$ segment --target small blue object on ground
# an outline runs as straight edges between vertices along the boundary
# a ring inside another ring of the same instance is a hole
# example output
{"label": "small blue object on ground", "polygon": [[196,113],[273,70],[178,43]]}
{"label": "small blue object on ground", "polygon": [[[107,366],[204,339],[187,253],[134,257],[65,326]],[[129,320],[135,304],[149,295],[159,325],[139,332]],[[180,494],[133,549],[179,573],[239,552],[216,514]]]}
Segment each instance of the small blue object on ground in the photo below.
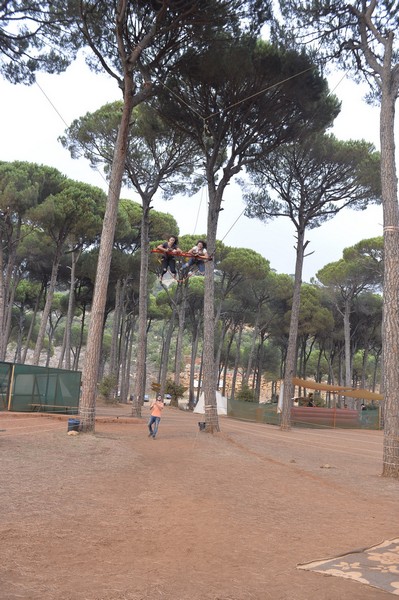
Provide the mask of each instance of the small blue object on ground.
{"label": "small blue object on ground", "polygon": [[80,427],[80,420],[76,419],[68,419],[68,432],[71,431],[79,431]]}

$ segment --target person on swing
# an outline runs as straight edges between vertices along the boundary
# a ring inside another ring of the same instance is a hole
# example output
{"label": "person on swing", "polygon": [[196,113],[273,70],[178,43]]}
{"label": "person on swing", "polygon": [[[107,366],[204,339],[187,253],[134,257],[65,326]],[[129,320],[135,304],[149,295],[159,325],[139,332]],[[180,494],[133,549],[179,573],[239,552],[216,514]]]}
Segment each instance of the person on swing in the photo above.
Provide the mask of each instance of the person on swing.
{"label": "person on swing", "polygon": [[192,266],[197,265],[200,276],[205,274],[205,259],[209,258],[207,250],[206,242],[202,240],[198,240],[195,246],[188,251],[188,254],[191,254],[192,256],[186,264],[182,268],[182,273],[186,276]]}
{"label": "person on swing", "polygon": [[158,246],[157,249],[164,252],[163,257],[162,255],[160,282],[169,269],[173,277],[176,279],[176,264],[175,255],[181,253],[181,250],[178,246],[178,238],[175,236],[170,236],[168,240]]}

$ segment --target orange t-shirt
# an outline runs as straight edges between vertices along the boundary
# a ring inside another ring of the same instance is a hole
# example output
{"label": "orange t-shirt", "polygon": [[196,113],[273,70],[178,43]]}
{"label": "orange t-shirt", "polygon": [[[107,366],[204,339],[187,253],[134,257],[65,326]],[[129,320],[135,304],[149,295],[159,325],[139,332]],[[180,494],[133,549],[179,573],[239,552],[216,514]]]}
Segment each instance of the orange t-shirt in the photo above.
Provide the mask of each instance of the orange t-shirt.
{"label": "orange t-shirt", "polygon": [[161,413],[164,407],[164,403],[162,401],[158,401],[158,400],[152,405],[151,410],[151,415],[155,417],[161,417]]}

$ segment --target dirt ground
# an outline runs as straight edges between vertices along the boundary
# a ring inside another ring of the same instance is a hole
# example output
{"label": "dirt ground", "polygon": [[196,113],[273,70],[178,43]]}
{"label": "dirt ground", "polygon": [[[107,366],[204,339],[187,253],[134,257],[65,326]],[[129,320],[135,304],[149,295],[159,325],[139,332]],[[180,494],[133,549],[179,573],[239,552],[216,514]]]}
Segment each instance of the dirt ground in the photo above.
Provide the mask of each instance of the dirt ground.
{"label": "dirt ground", "polygon": [[296,569],[297,564],[334,556],[399,536],[399,482],[380,477],[382,466],[382,432],[296,429],[284,433],[277,427],[220,417],[221,433],[211,435],[198,430],[199,416],[166,406],[156,441],[147,437],[147,407],[141,421],[129,417],[130,407],[120,405],[99,411],[119,418],[98,417],[95,434],[67,435],[67,420],[57,417],[0,413],[0,495],[0,600],[379,600],[393,595],[354,581]]}

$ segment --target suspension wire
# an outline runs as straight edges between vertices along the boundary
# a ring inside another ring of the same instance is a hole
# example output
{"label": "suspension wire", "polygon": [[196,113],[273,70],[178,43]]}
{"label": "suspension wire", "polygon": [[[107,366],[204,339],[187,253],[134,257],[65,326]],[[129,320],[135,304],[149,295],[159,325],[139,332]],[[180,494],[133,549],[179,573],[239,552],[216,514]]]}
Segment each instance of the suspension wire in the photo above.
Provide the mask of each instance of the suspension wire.
{"label": "suspension wire", "polygon": [[[35,83],[48,102],[59,117],[66,127],[68,127],[68,123],[66,122],[64,118],[55,105],[40,85],[35,79]],[[98,173],[105,183],[108,188],[110,184],[111,183],[107,181],[103,174],[98,168],[96,165],[93,165],[93,170],[94,170]],[[85,144],[82,144],[85,149]]]}
{"label": "suspension wire", "polygon": [[193,106],[186,102],[184,98],[183,97],[179,95],[162,81],[158,78],[156,77],[157,81],[173,96],[177,99],[201,119],[205,121],[205,119]]}
{"label": "suspension wire", "polygon": [[68,125],[63,117],[54,104],[49,97],[45,92],[36,79],[35,82],[35,84],[39,89],[59,117],[61,119],[65,126],[69,126]]}
{"label": "suspension wire", "polygon": [[332,90],[329,91],[328,95],[330,95],[334,93],[337,88],[342,82],[346,77],[347,73],[349,70],[348,68],[348,71],[345,71],[342,76],[341,78]]}
{"label": "suspension wire", "polygon": [[[186,102],[184,98],[176,93],[157,77],[158,82],[171,94],[203,121],[204,127],[204,132],[208,131],[207,121],[214,117],[239,105],[276,87],[310,71],[316,67],[312,66],[283,80],[279,81],[224,108],[215,113],[206,117],[202,116],[200,112],[193,107],[193,106]],[[44,96],[66,127],[69,126],[57,108],[36,80],[35,83]],[[245,207],[243,210],[225,234],[221,241],[224,240],[245,212]],[[202,190],[201,197],[194,228],[194,234],[198,223],[200,210],[203,198],[203,192]],[[108,187],[109,187],[109,183],[97,166],[93,166],[94,170],[98,173]],[[342,77],[333,89],[328,94],[332,94],[342,82],[346,76],[347,72],[345,72]]]}
{"label": "suspension wire", "polygon": [[270,90],[299,76],[314,69],[316,67],[312,66],[304,70],[282,80],[277,82],[234,103],[206,117],[202,116],[193,106],[186,102],[184,98],[175,92],[159,79],[158,80],[159,83],[164,86],[166,90],[183,104],[201,119],[204,121],[204,128],[206,128],[206,121],[226,111]]}
{"label": "suspension wire", "polygon": [[[221,241],[223,241],[227,236],[245,212],[246,208],[245,207],[237,218],[233,223],[224,236]],[[332,90],[329,91],[328,95],[333,94],[338,87],[343,81],[346,77],[349,70],[348,68],[343,74],[341,78]],[[246,99],[248,99],[270,89],[279,84],[274,84],[274,85],[251,96]],[[225,109],[226,110],[235,106],[239,104],[238,102],[235,104],[233,104]],[[279,83],[283,83],[296,76],[295,75]],[[307,69],[303,72],[296,74],[299,75],[304,73],[312,69]],[[219,114],[223,111],[218,111],[220,112],[215,114]],[[211,115],[212,117],[216,115]],[[208,117],[206,118],[212,118]]]}
{"label": "suspension wire", "polygon": [[[158,82],[173,96],[195,114],[199,118],[203,121],[204,133],[210,135],[207,123],[208,120],[244,102],[262,94],[278,86],[315,68],[316,67],[312,66],[283,80],[277,82],[234,103],[207,117],[202,116],[200,112],[193,107],[193,106],[186,102],[184,98],[178,94],[168,86],[164,82],[157,78]],[[230,231],[245,212],[245,208],[224,236],[221,241],[223,241]],[[202,196],[194,228],[194,233],[198,222],[199,212],[202,201]]]}
{"label": "suspension wire", "polygon": [[243,215],[245,213],[246,207],[245,207],[237,218],[231,226],[224,236],[221,240],[222,243],[223,241],[227,236],[236,224],[238,221]]}
{"label": "suspension wire", "polygon": [[200,200],[197,213],[196,219],[193,232],[193,236],[195,234],[199,218],[199,216],[202,204],[204,193],[204,187],[202,187],[201,190]]}
{"label": "suspension wire", "polygon": [[206,116],[206,120],[218,115],[225,111],[227,111],[232,108],[242,103],[266,92],[303,74],[315,68],[314,66],[308,68],[285,79],[275,83],[236,102],[217,112],[207,117]]}

